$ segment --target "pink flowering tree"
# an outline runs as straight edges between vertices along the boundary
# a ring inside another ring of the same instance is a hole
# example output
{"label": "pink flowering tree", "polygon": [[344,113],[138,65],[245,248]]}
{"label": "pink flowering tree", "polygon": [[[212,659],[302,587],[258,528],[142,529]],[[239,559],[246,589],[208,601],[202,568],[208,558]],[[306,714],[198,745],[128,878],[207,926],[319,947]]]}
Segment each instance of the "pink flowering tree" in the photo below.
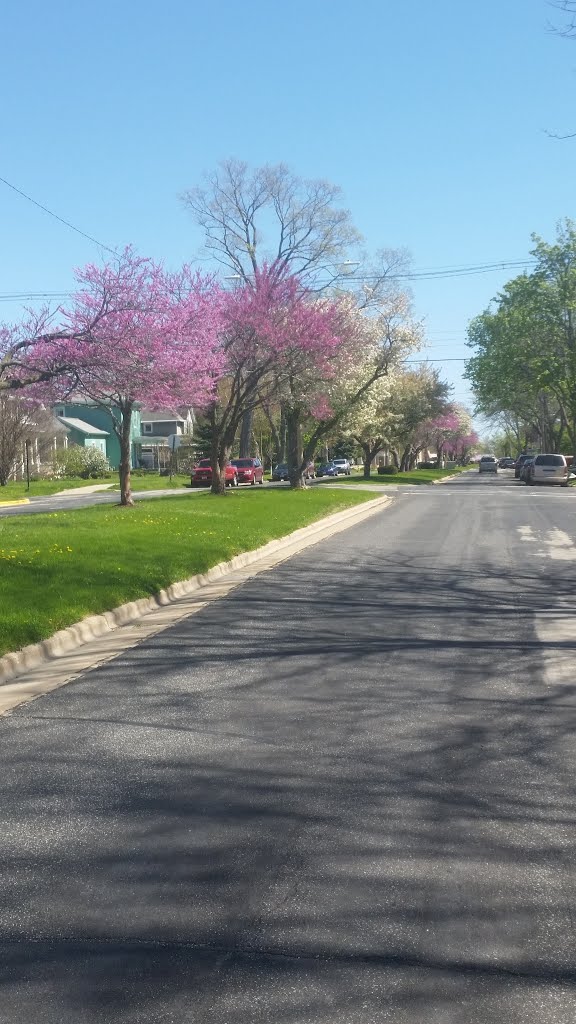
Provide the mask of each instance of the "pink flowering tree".
{"label": "pink flowering tree", "polygon": [[71,333],[68,327],[56,322],[56,314],[45,307],[38,311],[27,310],[25,315],[19,323],[0,325],[0,391],[16,391],[44,385],[73,370],[65,344],[71,340]]}
{"label": "pink flowering tree", "polygon": [[69,332],[58,340],[58,358],[71,369],[57,379],[56,386],[60,394],[78,393],[106,409],[120,445],[120,485],[122,505],[131,505],[131,427],[134,408],[140,402],[153,409],[168,405],[187,404],[202,406],[209,402],[219,377],[222,359],[219,343],[222,311],[221,291],[212,278],[203,277],[185,268],[177,275],[169,275],[157,264],[126,249],[118,260],[101,266],[89,265],[76,272],[80,287],[65,318]]}
{"label": "pink flowering tree", "polygon": [[437,466],[442,466],[443,460],[446,455],[453,460],[461,459],[463,454],[477,443],[477,437],[472,430],[470,415],[465,408],[451,404],[443,413],[427,423],[423,429],[428,439],[427,444],[435,446]]}
{"label": "pink flowering tree", "polygon": [[206,412],[211,431],[212,492],[219,494],[225,493],[225,468],[244,416],[280,392],[290,371],[290,354],[298,353],[304,363],[310,363],[310,354],[316,346],[327,357],[334,342],[334,317],[328,303],[323,308],[311,302],[308,293],[294,276],[290,275],[277,263],[255,270],[253,279],[245,282],[227,294],[223,307],[223,326],[220,341],[223,366],[213,399]]}
{"label": "pink flowering tree", "polygon": [[291,349],[287,357],[288,371],[285,375],[283,400],[288,431],[288,456],[290,480],[293,487],[303,487],[303,472],[308,462],[313,459],[321,442],[338,431],[349,433],[362,417],[362,409],[366,410],[374,399],[377,403],[388,390],[383,382],[411,348],[418,344],[418,332],[408,320],[408,308],[392,296],[381,302],[378,310],[369,314],[358,306],[353,296],[345,295],[333,300],[317,300],[316,307],[321,311],[325,306],[329,310],[331,329],[330,339],[318,333],[307,348],[302,351]]}

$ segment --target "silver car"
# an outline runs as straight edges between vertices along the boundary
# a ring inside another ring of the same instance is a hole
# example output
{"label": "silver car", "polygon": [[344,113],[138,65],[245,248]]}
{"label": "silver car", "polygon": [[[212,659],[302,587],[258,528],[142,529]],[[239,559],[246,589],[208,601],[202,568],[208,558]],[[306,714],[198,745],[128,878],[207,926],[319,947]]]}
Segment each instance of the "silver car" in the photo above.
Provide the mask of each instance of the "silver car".
{"label": "silver car", "polygon": [[567,487],[569,480],[569,470],[566,458],[561,454],[540,454],[536,456],[530,464],[526,472],[525,479],[526,484],[554,484]]}
{"label": "silver car", "polygon": [[479,472],[481,473],[488,472],[496,474],[498,470],[498,462],[495,456],[491,455],[486,455],[481,457],[479,464]]}

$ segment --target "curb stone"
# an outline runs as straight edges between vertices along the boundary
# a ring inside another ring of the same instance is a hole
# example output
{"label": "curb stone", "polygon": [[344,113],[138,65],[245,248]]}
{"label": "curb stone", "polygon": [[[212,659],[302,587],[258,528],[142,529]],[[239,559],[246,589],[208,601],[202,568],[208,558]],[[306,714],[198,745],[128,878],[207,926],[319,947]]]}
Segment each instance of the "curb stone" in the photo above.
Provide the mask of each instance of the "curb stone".
{"label": "curb stone", "polygon": [[[388,494],[331,515],[266,544],[254,550],[242,553],[228,561],[217,564],[206,572],[173,584],[155,595],[126,603],[102,614],[90,616],[58,632],[51,637],[0,658],[0,698],[3,685],[26,672],[43,667],[95,640],[132,623],[161,608],[171,605],[238,570],[263,561],[262,569],[271,568],[270,557],[274,564],[296,552],[347,528],[381,510],[393,501]],[[166,628],[172,624],[172,620],[159,628]],[[152,627],[151,633],[160,631]]]}

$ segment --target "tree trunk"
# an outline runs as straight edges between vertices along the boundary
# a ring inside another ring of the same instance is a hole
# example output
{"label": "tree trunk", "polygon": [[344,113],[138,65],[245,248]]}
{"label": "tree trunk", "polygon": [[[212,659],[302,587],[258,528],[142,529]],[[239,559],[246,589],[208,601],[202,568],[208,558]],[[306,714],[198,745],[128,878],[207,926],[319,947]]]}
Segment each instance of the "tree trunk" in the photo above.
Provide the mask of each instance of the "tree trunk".
{"label": "tree trunk", "polygon": [[363,454],[363,479],[370,479],[371,473],[371,465],[373,454],[372,446],[365,442],[359,441],[360,446]]}
{"label": "tree trunk", "polygon": [[253,408],[245,412],[242,418],[240,438],[240,458],[247,458],[251,457],[251,445],[254,413]]}
{"label": "tree trunk", "polygon": [[407,446],[404,450],[401,457],[399,466],[400,472],[404,472],[408,471],[410,464],[410,454],[411,456],[410,446]]}
{"label": "tree trunk", "polygon": [[285,411],[287,442],[287,456],[290,485],[292,489],[304,489],[305,485],[303,473],[302,432],[299,409]]}
{"label": "tree trunk", "polygon": [[120,489],[120,506],[132,506],[134,503],[132,498],[131,485],[131,425],[133,406],[133,402],[125,402],[120,406],[121,418],[121,424],[118,434],[120,445],[120,462],[119,467]]}
{"label": "tree trunk", "polygon": [[280,414],[279,435],[278,460],[281,463],[286,462],[287,456],[287,428],[286,413],[284,408],[282,405]]}
{"label": "tree trunk", "polygon": [[211,447],[211,466],[212,472],[211,493],[217,495],[224,496],[226,489],[226,465],[228,461],[230,449],[222,448],[218,441],[214,440]]}

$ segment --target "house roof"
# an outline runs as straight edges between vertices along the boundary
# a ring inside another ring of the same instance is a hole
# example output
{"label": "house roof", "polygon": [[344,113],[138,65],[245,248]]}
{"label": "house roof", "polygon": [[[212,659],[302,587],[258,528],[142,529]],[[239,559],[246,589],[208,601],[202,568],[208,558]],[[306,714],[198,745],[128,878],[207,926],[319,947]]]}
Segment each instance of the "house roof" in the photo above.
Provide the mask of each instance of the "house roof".
{"label": "house roof", "polygon": [[161,422],[182,421],[186,418],[175,410],[158,410],[153,412],[143,409],[141,413],[141,422]]}
{"label": "house roof", "polygon": [[77,430],[79,432],[94,437],[108,437],[110,433],[77,418],[71,417],[57,416],[58,421],[71,429]]}

